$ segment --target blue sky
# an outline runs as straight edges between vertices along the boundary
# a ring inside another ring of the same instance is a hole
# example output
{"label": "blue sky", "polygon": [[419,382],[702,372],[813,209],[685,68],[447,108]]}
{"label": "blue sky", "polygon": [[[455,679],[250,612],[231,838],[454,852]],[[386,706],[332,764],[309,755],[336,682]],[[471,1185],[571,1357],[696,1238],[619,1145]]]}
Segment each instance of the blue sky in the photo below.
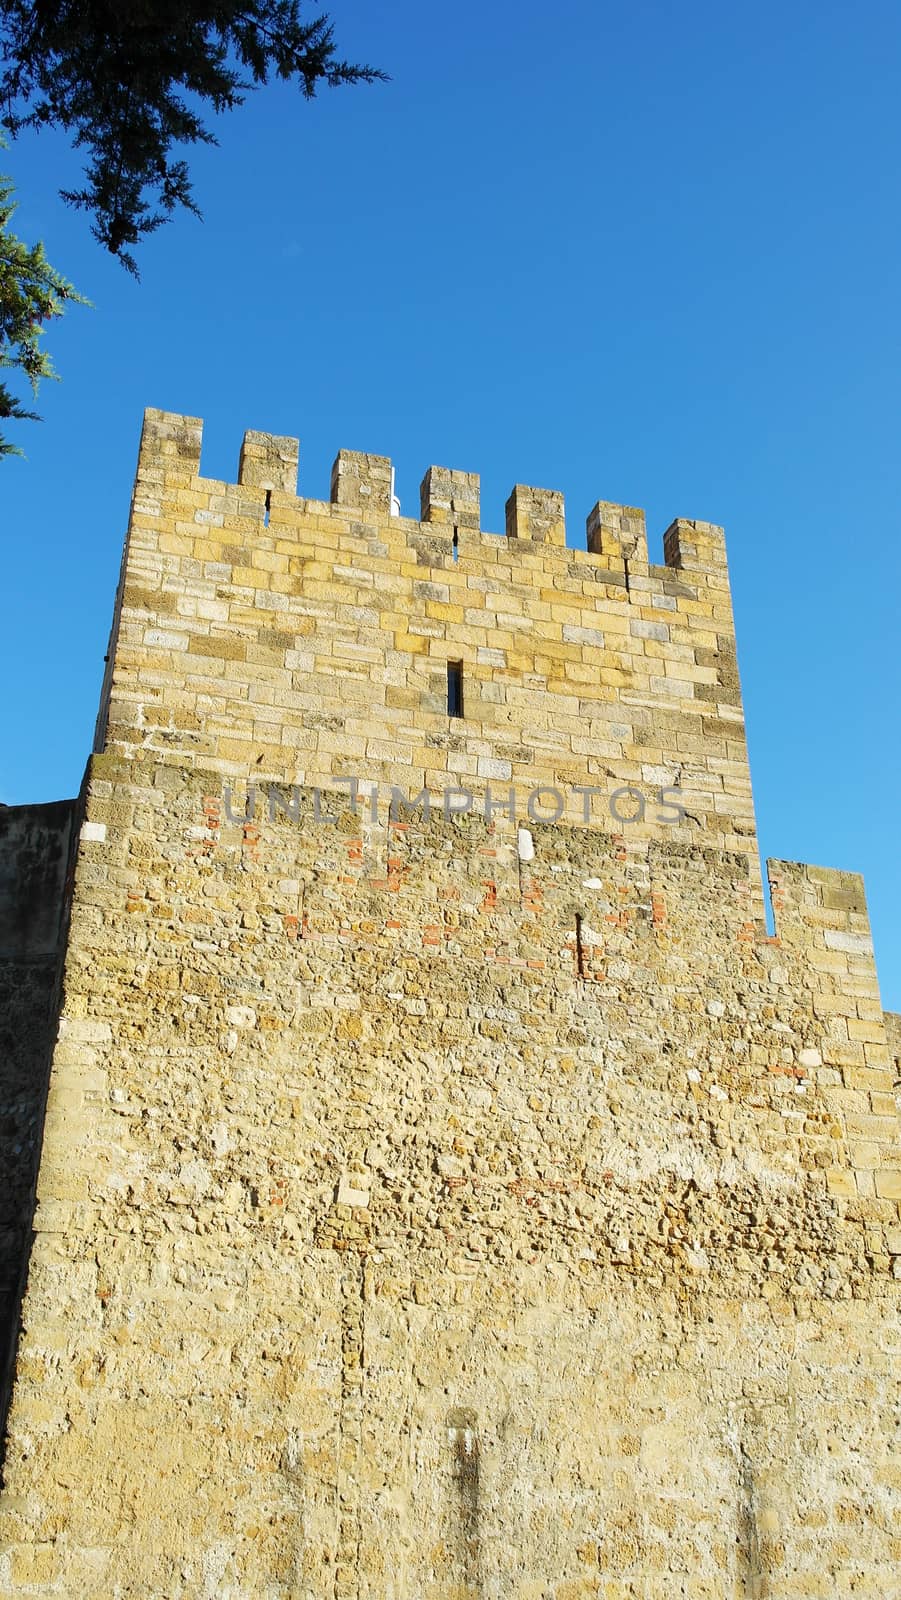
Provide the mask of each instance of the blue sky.
{"label": "blue sky", "polygon": [[573,543],[598,497],[646,506],[652,550],[676,514],[726,524],[756,799],[763,853],[865,872],[885,1004],[901,1008],[899,692],[901,268],[899,67],[901,19],[896,3],[680,4],[517,3],[375,6],[339,1],[331,9],[342,52],[390,71],[390,85],[334,91],[311,105],[280,85],[217,126],[221,147],[191,158],[204,224],[184,215],[143,248],[139,286],[92,243],[86,221],[55,198],[78,175],[77,159],[53,136],[20,141],[3,162],[20,187],[19,225],[95,304],[71,313],[50,340],[62,381],[41,390],[42,424],[17,430],[29,459],[1,464],[3,733],[0,743],[0,798],[12,804],[75,793],[90,744],[143,407],[149,404],[205,417],[204,471],[233,478],[245,427],[301,435],[303,491],[327,498],[329,466],[339,446],[392,455],[404,510],[416,507],[419,477],[431,462],[482,472],[483,526],[502,529],[504,500],[514,480],[564,489]]}

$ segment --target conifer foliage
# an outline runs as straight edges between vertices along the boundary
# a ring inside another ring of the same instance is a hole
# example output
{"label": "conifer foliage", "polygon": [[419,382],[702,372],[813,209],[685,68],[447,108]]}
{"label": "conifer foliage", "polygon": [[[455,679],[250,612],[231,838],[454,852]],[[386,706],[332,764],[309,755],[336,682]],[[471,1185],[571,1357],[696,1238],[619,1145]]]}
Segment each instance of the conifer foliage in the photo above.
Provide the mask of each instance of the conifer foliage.
{"label": "conifer foliage", "polygon": [[[65,201],[88,212],[94,237],[132,272],[137,273],[136,246],[181,207],[198,213],[184,151],[193,144],[216,142],[204,118],[240,107],[248,93],[276,79],[295,82],[304,98],[312,98],[320,87],[373,81],[385,76],[379,70],[338,58],[328,15],[303,16],[300,0],[242,0],[215,4],[175,0],[0,0],[0,124],[13,137],[25,129],[60,128],[85,155],[84,185],[62,194]],[[46,263],[40,244],[29,250],[9,233],[10,188],[3,182],[0,216],[0,367],[19,366],[33,384],[50,370],[36,343],[42,325],[75,293]],[[2,390],[0,418],[28,415]]]}
{"label": "conifer foliage", "polygon": [[[56,377],[49,358],[41,343],[44,326],[61,314],[67,302],[82,301],[72,287],[47,261],[42,244],[27,246],[13,233],[10,225],[15,209],[12,186],[8,179],[0,177],[0,373],[14,369],[25,375],[35,393],[41,377]],[[35,413],[26,409],[4,381],[0,380],[0,421],[35,419]],[[22,452],[0,432],[0,457]]]}

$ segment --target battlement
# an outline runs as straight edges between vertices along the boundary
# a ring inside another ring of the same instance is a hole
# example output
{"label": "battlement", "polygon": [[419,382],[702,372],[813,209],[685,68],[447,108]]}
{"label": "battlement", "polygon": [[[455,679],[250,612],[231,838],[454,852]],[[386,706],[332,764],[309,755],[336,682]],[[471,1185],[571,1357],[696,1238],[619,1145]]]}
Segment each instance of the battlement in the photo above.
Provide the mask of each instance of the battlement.
{"label": "battlement", "polygon": [[135,760],[175,761],[227,776],[332,787],[348,777],[436,793],[455,785],[481,800],[488,789],[523,806],[539,788],[561,794],[566,818],[613,831],[659,832],[660,795],[675,787],[683,800],[677,835],[743,853],[758,867],[723,531],[706,522],[675,521],[664,535],[664,564],[649,563],[643,511],[599,500],[588,516],[586,549],[568,547],[563,494],[518,483],[507,500],[503,535],[482,530],[479,475],[431,465],[423,477],[419,518],[399,515],[388,457],[341,450],[334,463],[328,502],[297,495],[298,441],[257,432],[245,434],[234,485],[201,476],[201,420],[152,410],[146,413],[96,749],[116,748]]}
{"label": "battlement", "polygon": [[[247,433],[235,484],[201,476],[199,420],[147,413],[94,755],[76,811],[8,819],[7,913],[6,1066],[0,1117],[15,1171],[0,1229],[8,1323],[32,1236],[0,1511],[0,1597],[142,1594],[363,1597],[790,1596],[897,1593],[897,1469],[885,1420],[897,1395],[897,1303],[901,1266],[901,1126],[893,1088],[901,1021],[882,1015],[861,879],[807,865],[769,862],[775,932],[765,924],[722,529],[677,519],[652,564],[641,510],[598,500],[588,516],[587,549],[569,548],[560,492],[516,484],[500,535],[483,531],[478,476],[433,465],[424,476],[418,518],[398,515],[389,458],[341,450],[326,502],[297,495],[297,441]],[[33,1180],[50,1038],[58,1010],[37,1187]],[[69,927],[57,1001],[57,939]]]}
{"label": "battlement", "polygon": [[[248,430],[241,444],[236,483],[218,485],[224,494],[237,489],[256,491],[240,500],[240,515],[256,521],[262,511],[285,511],[284,503],[272,506],[272,493],[298,500],[299,439]],[[138,466],[138,482],[187,486],[201,475],[203,420],[148,408],[145,412]],[[396,515],[399,527],[412,522],[392,509],[393,470],[391,458],[341,449],[331,468],[329,501],[304,500],[309,507],[335,506],[360,513],[360,521],[375,522]],[[648,577],[648,546],[643,509],[599,500],[587,515],[585,550],[570,548],[570,556],[589,555],[611,571],[626,565]],[[480,474],[430,465],[421,481],[419,523],[458,535],[463,531],[481,533]],[[560,491],[516,484],[505,505],[505,532],[507,539],[567,549],[564,498]],[[711,523],[675,519],[663,535],[663,567],[684,572],[726,573],[724,530]],[[659,580],[664,575],[659,565],[651,570]],[[222,515],[237,513],[235,502]]]}

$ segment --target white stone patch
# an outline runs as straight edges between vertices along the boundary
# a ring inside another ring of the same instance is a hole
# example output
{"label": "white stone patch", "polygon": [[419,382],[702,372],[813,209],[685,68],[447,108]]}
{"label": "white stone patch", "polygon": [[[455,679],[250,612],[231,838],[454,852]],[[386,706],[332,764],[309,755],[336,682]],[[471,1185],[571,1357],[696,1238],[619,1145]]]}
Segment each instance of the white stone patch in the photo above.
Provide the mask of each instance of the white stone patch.
{"label": "white stone patch", "polygon": [[171,630],[151,628],[144,633],[144,644],[148,647],[156,647],[162,650],[187,651],[189,643],[188,636]]}
{"label": "white stone patch", "polygon": [[602,881],[598,878],[589,878],[582,881],[582,887],[594,890],[597,890],[603,888]]}
{"label": "white stone patch", "polygon": [[66,1018],[61,1019],[58,1030],[58,1038],[88,1043],[106,1043],[112,1040],[112,1024],[90,1018]]}
{"label": "white stone patch", "polygon": [[700,1273],[709,1271],[709,1259],[707,1253],[700,1245],[699,1241],[695,1240],[685,1252],[685,1260],[690,1270]]}
{"label": "white stone patch", "polygon": [[368,1207],[370,1199],[369,1189],[360,1186],[363,1181],[367,1181],[364,1174],[356,1173],[343,1173],[339,1182],[337,1193],[337,1204],[353,1207]]}
{"label": "white stone patch", "polygon": [[228,1124],[221,1122],[214,1123],[210,1131],[213,1150],[219,1156],[225,1155],[231,1146]]}
{"label": "white stone patch", "polygon": [[865,954],[872,955],[873,951],[872,939],[867,935],[849,933],[827,929],[824,936],[827,949],[853,954]]}
{"label": "white stone patch", "polygon": [[527,862],[532,861],[535,855],[534,839],[530,830],[524,827],[519,827],[517,833],[517,847],[519,860]]}
{"label": "white stone patch", "polygon": [[234,1027],[240,1029],[250,1029],[255,1027],[257,1022],[257,1014],[253,1007],[242,1005],[234,1005],[226,1008],[226,1021]]}
{"label": "white stone patch", "polygon": [[197,1197],[201,1197],[207,1193],[211,1183],[211,1175],[207,1164],[198,1158],[182,1162],[178,1170],[178,1182],[184,1190]]}
{"label": "white stone patch", "polygon": [[200,1557],[200,1563],[204,1586],[203,1591],[204,1600],[213,1600],[213,1597],[222,1596],[226,1591],[224,1582],[229,1564],[233,1560],[234,1550],[227,1541],[218,1541],[213,1545],[206,1547]]}
{"label": "white stone patch", "polygon": [[100,822],[86,821],[82,826],[80,832],[81,840],[87,842],[105,842],[107,835],[107,824]]}
{"label": "white stone patch", "polygon": [[485,756],[479,756],[477,760],[477,774],[482,777],[509,780],[512,775],[512,763],[507,760]]}

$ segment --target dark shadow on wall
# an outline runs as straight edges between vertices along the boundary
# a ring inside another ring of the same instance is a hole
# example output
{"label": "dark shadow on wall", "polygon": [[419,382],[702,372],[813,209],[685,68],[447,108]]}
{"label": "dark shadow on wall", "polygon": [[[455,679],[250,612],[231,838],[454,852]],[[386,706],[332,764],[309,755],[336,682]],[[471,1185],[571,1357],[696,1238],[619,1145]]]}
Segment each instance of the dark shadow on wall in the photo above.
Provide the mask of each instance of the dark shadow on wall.
{"label": "dark shadow on wall", "polygon": [[767,1600],[770,1590],[766,1569],[767,1561],[759,1525],[760,1491],[753,1463],[743,1441],[740,1445],[739,1472],[738,1528],[738,1574],[741,1585],[740,1593],[748,1600]]}
{"label": "dark shadow on wall", "polygon": [[7,1416],[13,1380],[21,1307],[33,1234],[36,1186],[52,1052],[57,1030],[61,977],[76,832],[77,800],[0,809],[0,1474],[5,1454]]}

